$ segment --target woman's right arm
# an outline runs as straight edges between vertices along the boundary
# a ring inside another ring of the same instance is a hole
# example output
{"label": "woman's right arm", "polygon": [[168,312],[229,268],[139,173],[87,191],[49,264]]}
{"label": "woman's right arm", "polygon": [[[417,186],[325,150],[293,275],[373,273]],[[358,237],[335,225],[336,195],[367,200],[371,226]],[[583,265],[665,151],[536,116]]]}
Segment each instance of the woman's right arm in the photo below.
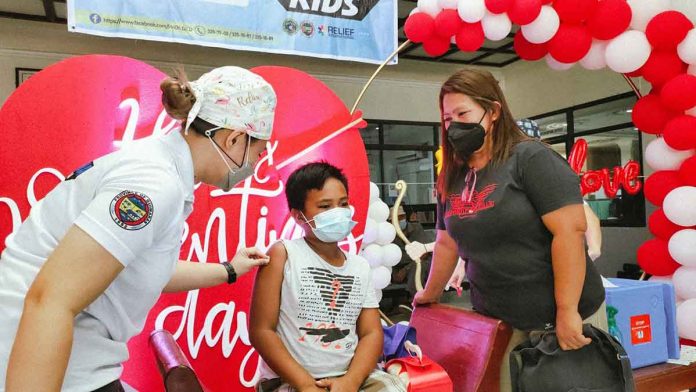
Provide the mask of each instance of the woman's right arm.
{"label": "woman's right arm", "polygon": [[278,242],[269,249],[270,262],[258,270],[254,287],[250,315],[250,337],[251,343],[264,360],[278,375],[284,381],[299,391],[324,391],[316,386],[314,378],[292,357],[276,332],[280,307],[281,289],[284,276],[284,268],[287,257],[287,253],[283,244]]}
{"label": "woman's right arm", "polygon": [[436,302],[438,301],[442,293],[456,266],[458,258],[458,251],[456,241],[444,230],[438,230],[434,250],[429,277],[425,288],[417,293],[414,298],[414,304],[424,304]]}
{"label": "woman's right arm", "polygon": [[76,226],[72,226],[42,267],[25,297],[24,308],[9,360],[6,383],[7,392],[46,391],[60,391],[71,352],[74,317],[99,296],[117,276],[124,266],[88,234]]}

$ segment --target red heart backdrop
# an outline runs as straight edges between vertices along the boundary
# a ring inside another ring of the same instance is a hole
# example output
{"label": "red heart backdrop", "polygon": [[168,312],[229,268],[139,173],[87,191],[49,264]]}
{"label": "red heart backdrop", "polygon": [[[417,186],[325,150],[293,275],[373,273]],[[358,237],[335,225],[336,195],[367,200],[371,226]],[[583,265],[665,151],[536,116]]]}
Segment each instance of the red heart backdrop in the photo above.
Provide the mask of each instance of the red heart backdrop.
{"label": "red heart backdrop", "polygon": [[[4,165],[0,175],[0,250],[4,249],[4,240],[28,214],[31,206],[76,168],[132,140],[151,135],[178,131],[179,125],[163,112],[159,83],[165,75],[154,67],[127,57],[93,55],[68,59],[43,70],[21,85],[8,99],[0,111],[0,132],[4,135],[0,150]],[[202,184],[196,191],[195,210],[188,219],[180,258],[208,262],[230,259],[239,246],[256,246],[265,249],[277,239],[297,236],[302,233],[289,216],[284,194],[283,180],[296,168],[307,162],[322,159],[341,167],[348,177],[352,204],[355,208],[355,220],[360,222],[346,242],[347,249],[356,253],[367,211],[369,186],[369,172],[365,150],[357,126],[364,125],[358,117],[353,117],[338,97],[321,82],[298,70],[281,67],[261,67],[253,69],[274,87],[278,100],[273,139],[268,144],[267,153],[258,164],[256,176],[227,193]],[[253,276],[249,273],[233,285],[178,294],[163,295],[151,312],[143,333],[129,342],[131,358],[125,366],[124,380],[139,390],[163,390],[162,382],[147,340],[150,330],[162,326],[172,332],[204,384],[219,390],[245,390],[256,382],[258,357],[249,343],[247,322]],[[334,132],[352,124],[344,132]]]}

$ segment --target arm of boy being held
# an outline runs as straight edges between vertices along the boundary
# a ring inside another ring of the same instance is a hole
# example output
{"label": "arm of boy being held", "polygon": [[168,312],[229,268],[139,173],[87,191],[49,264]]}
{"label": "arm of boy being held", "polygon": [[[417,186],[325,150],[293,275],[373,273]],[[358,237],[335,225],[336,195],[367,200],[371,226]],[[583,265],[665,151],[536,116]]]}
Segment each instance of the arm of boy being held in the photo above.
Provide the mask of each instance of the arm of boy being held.
{"label": "arm of boy being held", "polygon": [[[342,386],[347,385],[346,390],[352,390],[357,391],[366,379],[376,367],[383,350],[383,332],[380,320],[380,316],[377,308],[363,308],[357,320],[357,325],[358,343],[350,365],[346,374],[334,380],[322,380],[316,383],[322,387],[330,387],[333,392],[334,389],[336,380]],[[336,388],[339,391],[344,389]]]}
{"label": "arm of boy being held", "polygon": [[284,266],[287,259],[287,253],[283,244],[279,242],[270,247],[269,254],[270,259],[269,263],[258,270],[254,287],[250,315],[250,339],[253,346],[268,365],[285,382],[289,383],[292,387],[301,392],[321,390],[316,387],[314,378],[292,357],[276,332],[280,306],[281,289],[284,276]]}

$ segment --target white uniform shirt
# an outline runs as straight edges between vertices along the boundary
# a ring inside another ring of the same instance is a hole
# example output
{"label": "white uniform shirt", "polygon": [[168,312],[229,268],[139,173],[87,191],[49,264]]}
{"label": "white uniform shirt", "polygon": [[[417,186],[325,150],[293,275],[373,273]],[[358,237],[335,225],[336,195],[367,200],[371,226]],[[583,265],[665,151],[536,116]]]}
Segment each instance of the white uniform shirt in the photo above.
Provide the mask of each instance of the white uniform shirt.
{"label": "white uniform shirt", "polygon": [[[281,291],[281,301],[276,331],[286,348],[297,362],[315,378],[338,376],[346,373],[353,358],[358,341],[356,330],[358,318],[363,308],[379,308],[372,283],[370,266],[364,259],[350,254],[342,267],[336,267],[326,262],[311,249],[303,238],[294,240],[283,241],[287,254]],[[262,381],[279,377],[263,361],[260,374]]]}
{"label": "white uniform shirt", "polygon": [[5,249],[0,258],[0,391],[4,391],[8,360],[22,312],[25,296],[41,267],[73,224],[81,228],[117,259],[125,267],[104,292],[75,317],[72,350],[63,386],[63,391],[91,391],[119,378],[122,372],[121,363],[128,359],[126,341],[142,331],[148,313],[173,273],[179,255],[185,220],[192,210],[194,185],[193,166],[190,150],[180,133],[175,131],[166,136],[145,138],[98,159],[76,171],[33,207],[28,218],[14,234],[8,236]]}

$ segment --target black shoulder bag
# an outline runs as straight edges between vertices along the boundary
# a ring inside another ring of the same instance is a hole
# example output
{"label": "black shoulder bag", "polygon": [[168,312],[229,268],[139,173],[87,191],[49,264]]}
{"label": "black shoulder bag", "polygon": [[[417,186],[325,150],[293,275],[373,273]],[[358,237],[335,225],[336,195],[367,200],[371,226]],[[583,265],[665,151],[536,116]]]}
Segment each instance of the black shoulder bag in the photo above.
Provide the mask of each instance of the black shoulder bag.
{"label": "black shoulder bag", "polygon": [[634,392],[635,388],[629,359],[624,349],[616,339],[607,333],[588,324],[583,324],[583,334],[593,340],[590,344],[578,350],[563,351],[559,346],[555,330],[551,330],[532,332],[529,340],[517,346],[510,354],[512,392]]}

